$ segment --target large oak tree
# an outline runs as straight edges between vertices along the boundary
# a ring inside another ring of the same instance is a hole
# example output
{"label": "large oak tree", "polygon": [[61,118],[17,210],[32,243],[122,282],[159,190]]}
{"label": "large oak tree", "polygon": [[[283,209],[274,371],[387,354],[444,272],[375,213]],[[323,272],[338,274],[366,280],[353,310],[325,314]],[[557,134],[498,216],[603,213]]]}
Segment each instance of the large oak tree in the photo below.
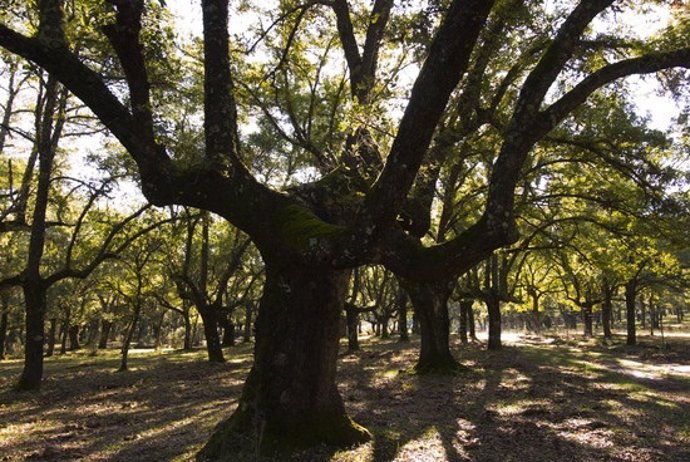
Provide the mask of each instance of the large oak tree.
{"label": "large oak tree", "polygon": [[[490,175],[485,203],[479,220],[442,243],[426,248],[416,232],[399,219],[421,166],[429,159],[428,151],[448,102],[467,70],[491,14],[500,14],[502,0],[455,0],[439,6],[440,22],[424,52],[424,62],[409,94],[395,134],[387,148],[370,149],[376,136],[364,127],[349,126],[341,152],[336,152],[333,171],[315,182],[279,192],[258,180],[245,162],[251,147],[237,130],[240,113],[231,63],[228,27],[228,0],[203,0],[204,146],[198,160],[184,162],[161,134],[165,114],[157,113],[156,86],[167,77],[154,66],[161,59],[146,42],[156,32],[157,22],[146,15],[155,5],[141,0],[110,0],[90,10],[105,25],[93,35],[99,39],[75,43],[71,23],[78,14],[65,15],[61,1],[37,0],[37,32],[29,34],[12,24],[0,24],[0,46],[40,65],[82,100],[119,141],[137,163],[144,195],[155,205],[181,204],[214,212],[249,234],[266,263],[266,280],[256,327],[255,361],[234,415],[218,427],[201,456],[216,459],[231,456],[236,433],[255,435],[263,451],[281,451],[322,442],[344,446],[370,438],[368,432],[348,419],[335,383],[340,314],[345,300],[351,269],[364,264],[382,264],[419,287],[417,298],[435,297],[435,288],[487,258],[493,250],[517,240],[513,193],[532,147],[599,88],[624,76],[690,65],[690,48],[681,38],[666,49],[631,50],[630,55],[581,70],[578,83],[547,100],[547,93],[567,66],[583,52],[583,37],[595,17],[618,2],[611,0],[584,0],[571,6],[543,46],[531,51],[535,58],[524,78],[508,81],[518,92],[508,119],[500,129],[501,141]],[[295,35],[307,10],[335,17],[335,30],[347,65],[352,99],[364,105],[369,104],[383,43],[390,40],[392,0],[375,0],[370,11],[353,15],[348,0],[307,1],[295,10]],[[91,44],[119,66],[127,86],[126,91],[85,57]],[[415,301],[415,305],[430,306],[429,323],[441,316],[442,306],[432,298],[431,303]],[[66,9],[92,2],[65,2]],[[290,55],[277,55],[276,68]]]}

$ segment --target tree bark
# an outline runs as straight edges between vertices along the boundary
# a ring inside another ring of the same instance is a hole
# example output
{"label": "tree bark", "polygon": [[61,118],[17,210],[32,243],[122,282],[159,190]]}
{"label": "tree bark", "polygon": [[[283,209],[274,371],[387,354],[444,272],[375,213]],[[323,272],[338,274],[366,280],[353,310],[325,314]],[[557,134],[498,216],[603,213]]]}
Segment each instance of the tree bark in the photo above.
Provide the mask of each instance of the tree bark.
{"label": "tree bark", "polygon": [[251,341],[252,329],[252,307],[250,303],[245,304],[245,317],[244,326],[243,343],[248,343]]}
{"label": "tree bark", "polygon": [[626,319],[627,323],[627,337],[626,341],[627,345],[636,345],[636,311],[635,307],[636,289],[636,281],[633,279],[626,283],[625,288]]}
{"label": "tree bark", "polygon": [[[186,310],[183,315],[184,326],[184,330],[183,351],[189,351],[193,349],[192,340],[192,327],[188,309]],[[187,303],[186,301],[183,303]]]}
{"label": "tree bark", "polygon": [[67,317],[61,324],[60,333],[61,344],[60,349],[60,355],[66,354],[67,348],[67,340],[68,336],[67,334],[69,326],[69,311]]}
{"label": "tree bark", "polygon": [[531,291],[533,292],[529,294],[532,299],[532,318],[534,328],[534,332],[538,334],[541,333],[541,318],[539,310],[539,296],[536,291]]}
{"label": "tree bark", "polygon": [[225,360],[222,350],[220,336],[218,330],[219,325],[218,318],[218,311],[216,307],[212,305],[197,305],[197,308],[201,317],[206,341],[206,348],[209,362],[216,362],[223,363]]}
{"label": "tree bark", "polygon": [[488,297],[485,301],[488,313],[488,350],[498,350],[502,348],[501,333],[502,328],[500,306],[500,300],[496,297]]}
{"label": "tree bark", "polygon": [[3,293],[5,292],[0,292],[0,301],[3,303],[0,307],[0,360],[4,360],[6,355],[6,346],[8,326],[9,314],[9,294]]}
{"label": "tree bark", "polygon": [[223,334],[222,338],[221,347],[230,347],[234,345],[235,341],[235,327],[231,317],[228,313],[225,312],[220,314],[219,321],[220,326],[223,330]]}
{"label": "tree bark", "polygon": [[459,319],[459,333],[462,344],[468,344],[468,323],[470,314],[468,313],[471,309],[473,302],[472,300],[460,300],[459,310],[460,314]]}
{"label": "tree bark", "polygon": [[369,440],[370,434],[347,417],[342,400],[336,386],[336,363],[339,344],[339,320],[343,307],[349,279],[349,271],[284,262],[281,266],[267,259],[265,286],[256,327],[255,362],[247,380],[237,409],[231,417],[219,425],[199,455],[200,460],[233,460],[234,445],[246,438],[253,439],[260,454],[285,455],[297,449],[324,443],[336,446],[347,446]]}
{"label": "tree bark", "polygon": [[478,340],[476,336],[475,321],[473,306],[473,302],[472,304],[469,304],[467,312],[468,316],[469,337],[474,343]]}
{"label": "tree bark", "polygon": [[604,289],[602,307],[602,311],[601,315],[603,332],[606,339],[612,339],[612,334],[611,329],[613,309],[612,310],[613,288],[607,285],[605,285]]}
{"label": "tree bark", "polygon": [[119,367],[118,372],[123,372],[128,370],[128,355],[130,347],[134,334],[137,327],[140,316],[141,310],[141,302],[137,301],[135,307],[130,325],[125,335],[121,349],[121,362]]}
{"label": "tree bark", "polygon": [[70,344],[69,351],[75,351],[81,349],[81,346],[79,341],[80,325],[72,325],[68,328],[69,344]]}
{"label": "tree bark", "polygon": [[101,329],[99,341],[98,345],[98,349],[106,349],[107,347],[110,334],[113,323],[110,321],[103,319],[101,321]]}
{"label": "tree bark", "polygon": [[451,293],[449,281],[426,283],[416,282],[400,278],[399,280],[408,294],[418,318],[421,337],[421,347],[418,361],[415,367],[418,373],[446,373],[456,371],[459,365],[450,352],[449,343],[449,332],[450,326],[447,303]]}
{"label": "tree bark", "polygon": [[407,324],[408,313],[407,304],[407,298],[405,292],[401,287],[398,294],[398,324],[399,342],[409,342],[409,334]]}
{"label": "tree bark", "polygon": [[40,388],[41,381],[43,373],[43,349],[45,341],[44,324],[44,319],[47,303],[46,295],[47,291],[43,284],[35,284],[28,282],[23,285],[26,310],[25,321],[26,319],[25,353],[23,370],[16,388],[19,390],[35,390]]}
{"label": "tree bark", "polygon": [[349,303],[345,303],[346,319],[347,328],[348,346],[348,351],[350,352],[359,350],[358,334],[359,322],[359,315],[358,310],[356,306]]}
{"label": "tree bark", "polygon": [[583,333],[584,337],[591,338],[593,335],[593,321],[592,308],[593,308],[591,303],[585,303],[581,305],[581,310],[584,328]]}

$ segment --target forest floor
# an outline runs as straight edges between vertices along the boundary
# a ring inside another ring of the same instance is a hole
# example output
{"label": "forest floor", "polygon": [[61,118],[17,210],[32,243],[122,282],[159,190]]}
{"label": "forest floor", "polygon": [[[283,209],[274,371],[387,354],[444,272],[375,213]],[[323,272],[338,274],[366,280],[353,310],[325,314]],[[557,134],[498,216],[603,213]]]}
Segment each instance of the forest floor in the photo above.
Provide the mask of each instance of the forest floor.
{"label": "forest floor", "polygon": [[[419,376],[412,373],[419,341],[399,345],[395,340],[363,339],[361,352],[340,355],[339,385],[350,416],[373,432],[373,442],[348,450],[335,451],[320,447],[294,457],[295,461],[339,461],[343,462],[424,461],[690,461],[690,334],[670,333],[666,338],[670,347],[661,349],[659,338],[642,337],[640,347],[626,347],[621,336],[611,343],[570,336],[555,337],[507,336],[509,343],[501,352],[487,352],[480,343],[463,347],[455,343],[455,354],[467,370],[452,376]],[[208,364],[203,353],[132,351],[129,372],[114,373],[119,361],[116,351],[99,352],[96,356],[78,352],[46,360],[45,386],[38,393],[17,393],[10,389],[22,368],[19,361],[0,362],[0,461],[189,461],[207,438],[214,425],[233,410],[251,363],[251,347],[241,344],[227,350],[227,364]]]}

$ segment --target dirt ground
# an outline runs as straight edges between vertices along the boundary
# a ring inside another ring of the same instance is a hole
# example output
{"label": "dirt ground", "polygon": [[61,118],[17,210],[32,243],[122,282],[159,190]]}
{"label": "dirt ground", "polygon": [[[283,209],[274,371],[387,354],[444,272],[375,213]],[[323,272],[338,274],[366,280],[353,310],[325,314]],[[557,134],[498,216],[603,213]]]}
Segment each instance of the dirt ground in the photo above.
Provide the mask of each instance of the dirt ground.
{"label": "dirt ground", "polygon": [[[361,352],[341,355],[339,367],[340,389],[350,415],[374,434],[373,442],[348,450],[315,449],[292,458],[297,461],[415,462],[458,461],[690,461],[690,336],[669,336],[670,349],[660,349],[658,339],[645,339],[640,347],[624,347],[620,339],[606,346],[600,340],[582,341],[576,338],[512,336],[510,345],[498,353],[484,351],[484,345],[455,346],[455,353],[467,370],[454,376],[418,376],[412,372],[419,341],[402,344],[392,340],[363,340]],[[229,348],[226,364],[208,364],[202,350],[191,353],[136,351],[130,356],[131,371],[117,374],[118,352],[78,353],[47,360],[45,385],[38,393],[17,393],[10,389],[22,368],[19,361],[0,362],[0,461],[191,461],[217,422],[231,413],[251,363],[251,348],[245,345]]]}

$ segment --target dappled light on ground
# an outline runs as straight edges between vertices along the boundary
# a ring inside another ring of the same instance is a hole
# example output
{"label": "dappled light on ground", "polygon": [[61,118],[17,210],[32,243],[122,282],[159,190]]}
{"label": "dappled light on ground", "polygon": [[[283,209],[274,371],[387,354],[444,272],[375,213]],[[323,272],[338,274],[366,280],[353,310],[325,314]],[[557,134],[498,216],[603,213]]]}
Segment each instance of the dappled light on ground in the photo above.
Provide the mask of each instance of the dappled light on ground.
{"label": "dappled light on ground", "polygon": [[[633,348],[623,346],[620,339],[607,345],[581,339],[514,335],[509,346],[498,352],[486,352],[483,344],[454,345],[455,355],[468,370],[453,376],[422,376],[412,373],[419,343],[400,344],[393,340],[363,339],[361,351],[340,354],[339,388],[351,416],[372,431],[374,441],[348,450],[313,449],[297,456],[292,460],[355,462],[483,461],[554,461],[567,454],[570,461],[690,461],[690,374],[690,345],[679,336],[672,338],[670,350],[661,350],[652,343]],[[207,364],[204,352],[136,352],[131,359],[132,371],[114,374],[119,359],[114,351],[92,357],[81,353],[47,360],[47,383],[38,394],[19,394],[9,389],[22,367],[18,361],[0,363],[0,460],[168,461],[190,460],[207,438],[214,425],[233,410],[251,363],[251,349],[247,345],[229,349],[226,364]]]}

